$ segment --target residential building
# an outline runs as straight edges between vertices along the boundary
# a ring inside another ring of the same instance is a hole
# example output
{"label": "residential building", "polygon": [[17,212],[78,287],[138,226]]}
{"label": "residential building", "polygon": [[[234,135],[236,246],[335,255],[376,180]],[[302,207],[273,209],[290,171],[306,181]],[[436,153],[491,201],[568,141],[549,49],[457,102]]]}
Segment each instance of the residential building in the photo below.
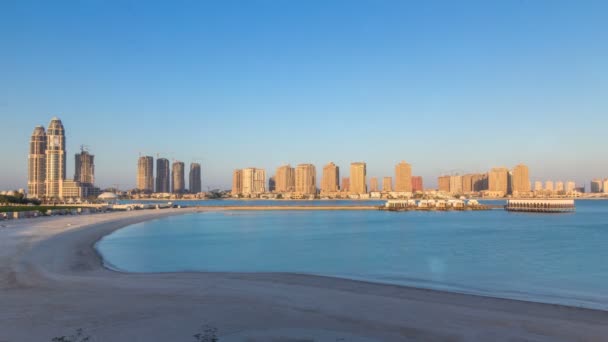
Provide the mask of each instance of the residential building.
{"label": "residential building", "polygon": [[422,176],[413,176],[411,177],[412,183],[412,192],[421,192],[424,190],[423,185],[423,180]]}
{"label": "residential building", "polygon": [[299,194],[312,195],[316,195],[316,170],[314,165],[310,164],[299,164],[295,169],[295,192]]}
{"label": "residential building", "polygon": [[568,193],[572,193],[575,192],[576,186],[574,181],[567,181],[565,190],[567,194]]}
{"label": "residential building", "polygon": [[378,178],[376,177],[371,177],[370,180],[370,185],[369,192],[378,192],[379,190],[378,182]]}
{"label": "residential building", "polygon": [[403,161],[395,166],[395,192],[412,192],[411,171],[411,165]]}
{"label": "residential building", "polygon": [[62,192],[60,197],[65,199],[74,198],[72,199],[87,197],[87,193],[81,183],[77,181],[71,180],[64,180],[62,187]]}
{"label": "residential building", "polygon": [[496,194],[502,193],[504,197],[504,195],[508,194],[509,186],[509,181],[508,183],[509,175],[509,169],[502,167],[492,168],[489,174],[489,191]]}
{"label": "residential building", "polygon": [[191,163],[190,167],[189,178],[189,192],[195,194],[202,192],[202,184],[201,165],[198,163]]}
{"label": "residential building", "polygon": [[57,197],[61,197],[63,184],[66,178],[66,152],[65,147],[66,143],[65,138],[65,129],[60,119],[54,116],[51,120],[47,129],[46,136],[47,140],[45,154],[46,167],[45,168],[45,196],[50,198]]}
{"label": "residential building", "polygon": [[323,167],[322,179],[321,184],[321,193],[334,193],[339,191],[340,189],[339,183],[340,179],[339,172],[339,167],[332,162],[331,162]]}
{"label": "residential building", "polygon": [[185,192],[185,164],[180,161],[174,161],[172,165],[172,193],[176,194],[180,194]]}
{"label": "residential building", "polygon": [[392,177],[383,177],[382,186],[382,191],[385,192],[391,192],[393,191],[392,182]]}
{"label": "residential building", "polygon": [[464,174],[466,175],[462,175],[462,193],[467,194],[473,192],[473,174]]}
{"label": "residential building", "polygon": [[450,176],[442,176],[438,177],[438,189],[440,192],[444,192],[449,193],[450,191]]}
{"label": "residential building", "polygon": [[342,178],[341,187],[341,191],[344,192],[350,192],[350,178],[348,177],[344,177]]}
{"label": "residential building", "polygon": [[462,176],[458,175],[453,175],[449,177],[450,182],[449,187],[449,192],[452,194],[462,194]]}
{"label": "residential building", "polygon": [[608,179],[604,179],[602,185],[603,194],[604,193],[608,193]]}
{"label": "residential building", "polygon": [[80,153],[75,155],[75,170],[74,181],[81,183],[81,185],[86,186],[91,186],[95,183],[94,168],[94,155],[92,155],[82,147]]}
{"label": "residential building", "polygon": [[472,183],[472,188],[473,192],[479,192],[488,190],[489,186],[489,181],[487,172],[483,174],[473,174],[471,181]]}
{"label": "residential building", "polygon": [[33,132],[30,141],[30,146],[28,158],[28,196],[34,198],[43,198],[45,194],[46,164],[46,153],[47,139],[45,130],[43,126],[36,126]]}
{"label": "residential building", "polygon": [[527,166],[522,164],[518,164],[520,165],[515,166],[512,172],[512,183],[511,181],[512,193],[515,195],[520,195],[528,193],[531,191],[530,187],[529,170]]}
{"label": "residential building", "polygon": [[258,194],[265,193],[266,191],[266,174],[264,169],[255,169],[254,176],[253,185],[253,189],[254,193]]}
{"label": "residential building", "polygon": [[237,195],[243,193],[242,178],[242,170],[238,169],[233,171],[232,191],[232,195]]}
{"label": "residential building", "polygon": [[269,178],[268,185],[268,191],[271,192],[275,192],[276,190],[276,180],[275,176],[273,176]]}
{"label": "residential building", "polygon": [[542,182],[540,181],[535,181],[534,186],[534,191],[542,191],[543,189]]}
{"label": "residential building", "polygon": [[156,172],[156,193],[170,193],[170,167],[169,160],[165,158],[158,158],[156,162],[157,167]]}
{"label": "residential building", "polygon": [[362,162],[352,162],[350,168],[350,193],[355,194],[367,194],[366,177],[366,163]]}
{"label": "residential building", "polygon": [[593,193],[598,193],[602,192],[603,189],[602,188],[603,184],[601,179],[595,179],[591,181],[590,188],[590,192]]}
{"label": "residential building", "polygon": [[551,192],[555,191],[554,190],[554,185],[553,181],[546,181],[545,184],[545,190]]}
{"label": "residential building", "polygon": [[154,187],[153,166],[154,165],[152,156],[141,156],[138,160],[137,183],[137,189],[143,192],[150,193],[154,191]]}
{"label": "residential building", "polygon": [[562,181],[558,181],[557,183],[556,181],[555,187],[555,191],[558,192],[563,192],[564,190],[564,183]]}
{"label": "residential building", "polygon": [[281,193],[291,192],[295,191],[295,169],[288,165],[284,165],[277,168],[275,177],[276,181],[275,184],[276,188],[275,191]]}

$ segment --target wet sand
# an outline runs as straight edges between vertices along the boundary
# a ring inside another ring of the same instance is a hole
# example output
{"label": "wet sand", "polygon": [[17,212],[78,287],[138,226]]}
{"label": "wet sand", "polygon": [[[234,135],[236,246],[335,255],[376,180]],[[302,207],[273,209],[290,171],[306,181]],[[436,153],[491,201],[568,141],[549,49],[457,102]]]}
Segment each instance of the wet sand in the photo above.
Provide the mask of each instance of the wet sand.
{"label": "wet sand", "polygon": [[105,269],[93,246],[98,239],[119,228],[135,223],[171,215],[202,211],[191,209],[148,210],[91,215],[0,221],[0,271],[0,341],[50,341],[52,337],[71,334],[76,328],[82,328],[97,341],[190,341],[203,323],[218,327],[220,341],[514,341],[605,341],[608,335],[608,312],[555,305],[534,303],[307,275],[250,273],[190,273],[134,274],[116,272]]}

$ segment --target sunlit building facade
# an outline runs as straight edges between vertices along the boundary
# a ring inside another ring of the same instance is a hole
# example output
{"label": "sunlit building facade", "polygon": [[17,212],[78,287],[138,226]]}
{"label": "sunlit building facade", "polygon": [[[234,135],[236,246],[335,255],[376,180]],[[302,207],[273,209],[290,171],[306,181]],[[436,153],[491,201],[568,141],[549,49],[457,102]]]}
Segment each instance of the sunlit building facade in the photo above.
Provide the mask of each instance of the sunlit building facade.
{"label": "sunlit building facade", "polygon": [[352,162],[350,168],[350,193],[355,194],[367,194],[366,177],[366,163],[362,162]]}
{"label": "sunlit building facade", "polygon": [[138,158],[137,181],[137,189],[143,192],[150,193],[154,191],[154,180],[153,169],[154,164],[152,156],[142,156]]}
{"label": "sunlit building facade", "polygon": [[45,130],[43,126],[36,126],[30,140],[30,146],[28,158],[28,196],[34,198],[43,198],[45,194],[46,164],[46,153],[47,139]]}
{"label": "sunlit building facade", "polygon": [[56,117],[53,117],[50,122],[46,133],[47,141],[45,155],[46,164],[45,173],[45,197],[57,198],[62,196],[62,191],[63,183],[66,178],[66,167],[65,132],[64,127],[60,119]]}
{"label": "sunlit building facade", "polygon": [[411,165],[403,161],[395,166],[395,192],[412,192],[412,187],[411,178],[412,174]]}
{"label": "sunlit building facade", "polygon": [[323,167],[322,179],[321,184],[321,193],[331,193],[338,192],[340,189],[339,183],[340,179],[339,171],[339,167],[332,162],[331,162]]}
{"label": "sunlit building facade", "polygon": [[313,195],[317,193],[316,184],[316,170],[314,165],[310,164],[299,164],[295,169],[295,192],[301,194],[309,195]]}

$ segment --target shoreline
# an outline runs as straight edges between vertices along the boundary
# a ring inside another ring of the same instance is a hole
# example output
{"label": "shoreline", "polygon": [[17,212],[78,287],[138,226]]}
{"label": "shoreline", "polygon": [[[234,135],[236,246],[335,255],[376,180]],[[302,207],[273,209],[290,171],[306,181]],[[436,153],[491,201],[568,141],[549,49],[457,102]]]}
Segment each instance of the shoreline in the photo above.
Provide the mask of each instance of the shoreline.
{"label": "shoreline", "polygon": [[[98,240],[112,232],[132,224],[173,215],[210,211],[219,209],[183,208],[29,220],[13,221],[0,230],[0,300],[7,305],[0,315],[0,341],[49,340],[53,337],[72,333],[74,328],[82,328],[99,340],[130,341],[147,334],[153,339],[180,340],[187,341],[202,323],[218,326],[220,341],[270,340],[293,341],[297,338],[334,341],[338,338],[354,341],[445,340],[496,340],[518,338],[553,341],[579,339],[599,342],[608,332],[608,312],[599,310],[498,298],[322,276],[284,273],[223,273],[191,272],[169,273],[125,273],[107,269],[95,246]],[[445,325],[436,325],[437,319],[451,322]]]}

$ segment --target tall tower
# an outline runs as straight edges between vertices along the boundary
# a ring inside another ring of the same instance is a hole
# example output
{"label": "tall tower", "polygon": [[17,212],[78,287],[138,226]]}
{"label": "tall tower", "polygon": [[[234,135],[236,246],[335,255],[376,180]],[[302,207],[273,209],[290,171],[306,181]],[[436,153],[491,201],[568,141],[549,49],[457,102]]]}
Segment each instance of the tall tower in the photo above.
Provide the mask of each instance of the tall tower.
{"label": "tall tower", "polygon": [[275,191],[280,193],[289,192],[293,192],[295,189],[295,170],[289,165],[284,165],[277,168],[275,178],[276,178],[275,187],[276,185]]}
{"label": "tall tower", "polygon": [[383,177],[382,186],[382,191],[385,192],[392,192],[392,177]]}
{"label": "tall tower", "polygon": [[174,161],[172,167],[172,193],[183,193],[185,189],[185,176],[184,163],[179,161]]}
{"label": "tall tower", "polygon": [[193,194],[200,193],[202,190],[201,169],[201,165],[198,163],[191,163],[190,167],[189,180],[189,187],[190,193],[195,193]]}
{"label": "tall tower", "polygon": [[154,191],[154,187],[153,166],[154,165],[152,156],[143,156],[138,159],[137,184],[137,189],[138,189],[144,192],[150,193]]}
{"label": "tall tower", "polygon": [[507,168],[501,167],[496,168],[492,168],[489,174],[489,192],[501,192],[505,196],[508,192],[508,174],[509,172]]}
{"label": "tall tower", "polygon": [[46,154],[46,161],[45,194],[46,197],[61,197],[62,195],[63,183],[66,178],[66,162],[65,139],[65,130],[60,119],[56,117],[53,117],[49,124],[46,135],[47,139],[45,156]]}
{"label": "tall tower", "polygon": [[233,171],[233,173],[232,192],[231,190],[232,195],[237,195],[242,193],[243,191],[243,171],[239,169],[237,169]]}
{"label": "tall tower", "polygon": [[37,126],[34,130],[30,142],[30,149],[28,159],[28,197],[41,198],[45,196],[46,162],[46,156],[45,154],[47,142],[46,134],[43,126]]}
{"label": "tall tower", "polygon": [[376,192],[379,190],[378,179],[377,177],[374,177],[370,178],[370,187],[369,192]]}
{"label": "tall tower", "polygon": [[323,172],[322,176],[321,191],[323,193],[327,193],[338,192],[340,188],[339,185],[340,178],[339,175],[339,168],[332,161],[323,167]]}
{"label": "tall tower", "polygon": [[92,155],[82,147],[80,153],[75,155],[75,170],[74,181],[79,182],[85,186],[93,186],[94,182],[94,155]]}
{"label": "tall tower", "polygon": [[411,165],[403,161],[395,166],[395,192],[412,192],[411,174]]}
{"label": "tall tower", "polygon": [[367,194],[366,177],[366,163],[362,162],[352,162],[350,168],[350,192],[354,194]]}
{"label": "tall tower", "polygon": [[518,164],[520,165],[515,166],[512,172],[512,191],[514,195],[522,194],[524,193],[528,193],[531,191],[530,186],[529,171],[527,166],[522,164]]}
{"label": "tall tower", "polygon": [[312,195],[316,194],[316,170],[314,165],[310,164],[301,164],[296,167],[295,172],[295,181],[296,187],[295,192],[302,194],[307,194]]}
{"label": "tall tower", "polygon": [[169,161],[165,158],[158,158],[156,162],[157,166],[156,175],[156,193],[170,193],[170,168]]}

